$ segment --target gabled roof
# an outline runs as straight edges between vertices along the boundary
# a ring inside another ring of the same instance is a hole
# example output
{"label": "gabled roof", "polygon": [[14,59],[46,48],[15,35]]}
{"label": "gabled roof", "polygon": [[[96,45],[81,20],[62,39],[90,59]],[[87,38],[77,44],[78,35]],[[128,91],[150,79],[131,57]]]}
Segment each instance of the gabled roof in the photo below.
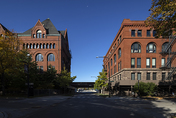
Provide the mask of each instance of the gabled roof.
{"label": "gabled roof", "polygon": [[[46,30],[47,32],[45,33],[50,34],[59,34],[58,30],[57,30],[49,18],[47,19],[42,22],[43,26]],[[30,29],[24,32],[25,33],[20,33],[20,35],[27,35],[31,34],[32,27],[31,29],[30,27]]]}
{"label": "gabled roof", "polygon": [[9,31],[7,28],[0,23],[0,27],[2,27],[4,31]]}

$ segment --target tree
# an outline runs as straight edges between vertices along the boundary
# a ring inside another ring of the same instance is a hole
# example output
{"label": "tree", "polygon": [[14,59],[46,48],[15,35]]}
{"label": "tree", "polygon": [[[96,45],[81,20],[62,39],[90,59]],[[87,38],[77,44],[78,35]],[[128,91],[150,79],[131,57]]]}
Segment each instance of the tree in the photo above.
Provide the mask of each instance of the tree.
{"label": "tree", "polygon": [[20,44],[20,40],[17,38],[16,34],[13,33],[9,31],[5,32],[4,31],[3,35],[0,36],[0,72],[1,76],[2,88],[3,95],[4,95],[4,91],[5,87],[4,88],[5,82],[4,84],[5,75],[4,77],[5,73],[6,73],[14,69],[14,68],[18,68],[16,67],[16,63],[18,63],[18,62],[17,58],[16,58],[19,53],[19,50],[18,49]]}
{"label": "tree", "polygon": [[138,84],[137,82],[134,86],[134,90],[135,92],[139,92],[141,96],[142,95],[153,95],[154,93],[157,89],[157,85],[153,84],[155,83],[150,82],[146,83],[142,82],[139,82],[139,91],[138,88]]}
{"label": "tree", "polygon": [[150,15],[146,20],[145,22],[147,26],[151,26],[157,31],[156,33],[156,37],[165,36],[169,36],[174,31],[176,31],[176,0],[152,0],[152,5],[150,9],[148,10],[151,11]]}
{"label": "tree", "polygon": [[108,80],[107,75],[106,71],[105,73],[104,70],[103,68],[101,73],[100,71],[99,74],[97,77],[98,77],[96,81],[95,80],[94,89],[98,89],[99,90],[103,87],[107,87],[108,85],[108,83],[106,81]]}
{"label": "tree", "polygon": [[55,86],[55,88],[64,88],[65,89],[67,87],[75,80],[76,76],[71,77],[71,72],[68,72],[65,68],[65,66],[59,75],[58,73],[57,76],[53,82]]}

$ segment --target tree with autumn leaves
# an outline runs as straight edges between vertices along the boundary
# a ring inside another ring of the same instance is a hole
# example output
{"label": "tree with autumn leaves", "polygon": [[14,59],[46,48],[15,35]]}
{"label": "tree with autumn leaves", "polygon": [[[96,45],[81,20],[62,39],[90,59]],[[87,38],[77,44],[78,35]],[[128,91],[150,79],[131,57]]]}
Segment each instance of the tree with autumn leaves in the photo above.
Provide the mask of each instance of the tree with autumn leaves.
{"label": "tree with autumn leaves", "polygon": [[150,15],[146,20],[145,22],[147,26],[151,26],[157,31],[156,33],[156,37],[165,36],[169,36],[173,33],[175,33],[176,29],[176,0],[152,0],[152,5],[150,9],[148,10],[151,11]]}

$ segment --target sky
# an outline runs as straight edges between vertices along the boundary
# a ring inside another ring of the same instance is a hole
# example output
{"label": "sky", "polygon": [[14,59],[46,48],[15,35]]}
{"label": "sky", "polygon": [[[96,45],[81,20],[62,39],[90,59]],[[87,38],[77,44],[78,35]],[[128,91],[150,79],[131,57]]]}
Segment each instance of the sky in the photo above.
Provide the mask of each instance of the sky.
{"label": "sky", "polygon": [[13,30],[18,33],[21,33],[33,27],[40,18],[41,22],[50,17],[51,22],[53,23],[57,30],[63,30],[67,29],[68,33],[69,47],[71,51],[72,56],[71,65],[71,76],[78,76],[73,82],[94,82],[99,74],[103,68],[103,58],[96,58],[96,56],[104,56],[107,52],[117,33],[120,28],[123,19],[138,20],[145,20],[150,14],[149,10],[151,6],[152,0],[2,0],[0,4],[1,4],[0,17],[0,23],[10,30]]}

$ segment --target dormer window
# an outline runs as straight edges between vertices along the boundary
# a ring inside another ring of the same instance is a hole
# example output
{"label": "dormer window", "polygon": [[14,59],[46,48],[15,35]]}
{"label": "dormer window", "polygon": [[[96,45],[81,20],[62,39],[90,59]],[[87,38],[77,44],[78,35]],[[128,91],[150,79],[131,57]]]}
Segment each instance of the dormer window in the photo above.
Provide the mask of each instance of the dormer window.
{"label": "dormer window", "polygon": [[42,32],[43,31],[39,30],[37,32],[37,38],[42,38]]}

